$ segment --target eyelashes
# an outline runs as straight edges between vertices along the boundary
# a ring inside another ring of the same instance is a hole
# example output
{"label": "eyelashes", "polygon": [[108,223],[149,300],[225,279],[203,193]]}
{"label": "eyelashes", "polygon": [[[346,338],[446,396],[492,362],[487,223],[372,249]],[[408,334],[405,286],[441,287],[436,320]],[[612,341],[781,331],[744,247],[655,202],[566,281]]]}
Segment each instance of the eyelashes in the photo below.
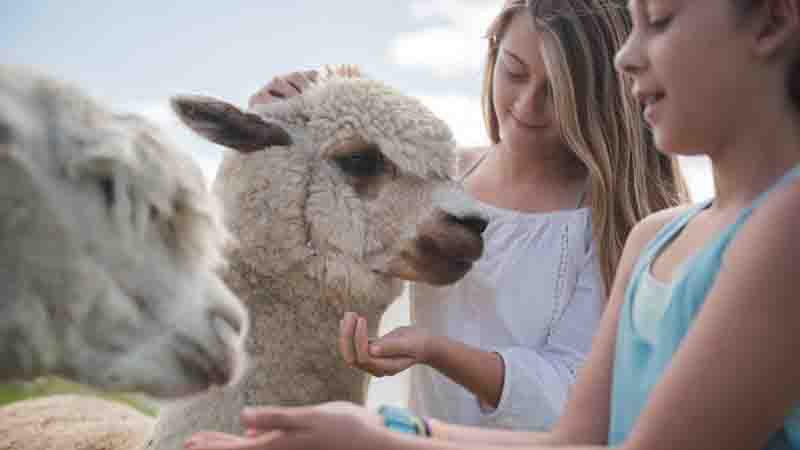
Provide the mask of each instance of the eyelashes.
{"label": "eyelashes", "polygon": [[504,57],[500,56],[498,63],[504,73],[510,78],[514,80],[524,80],[527,76],[526,72],[520,71],[512,70]]}
{"label": "eyelashes", "polygon": [[662,16],[657,18],[649,20],[647,23],[648,27],[652,30],[659,32],[664,30],[668,27],[672,20],[672,16]]}

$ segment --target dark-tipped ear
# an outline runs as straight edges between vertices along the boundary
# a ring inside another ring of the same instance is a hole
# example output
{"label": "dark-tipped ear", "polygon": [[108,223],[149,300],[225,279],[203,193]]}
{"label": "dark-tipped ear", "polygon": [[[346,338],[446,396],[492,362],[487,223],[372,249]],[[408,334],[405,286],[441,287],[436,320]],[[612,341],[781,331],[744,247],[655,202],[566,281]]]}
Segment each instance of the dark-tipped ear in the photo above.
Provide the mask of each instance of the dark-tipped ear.
{"label": "dark-tipped ear", "polygon": [[176,96],[171,99],[171,107],[183,123],[196,132],[212,142],[246,153],[257,151],[275,145],[285,146],[291,144],[291,139],[287,132],[278,125],[266,122],[260,117],[254,114],[244,112],[233,105],[210,97],[202,96]]}

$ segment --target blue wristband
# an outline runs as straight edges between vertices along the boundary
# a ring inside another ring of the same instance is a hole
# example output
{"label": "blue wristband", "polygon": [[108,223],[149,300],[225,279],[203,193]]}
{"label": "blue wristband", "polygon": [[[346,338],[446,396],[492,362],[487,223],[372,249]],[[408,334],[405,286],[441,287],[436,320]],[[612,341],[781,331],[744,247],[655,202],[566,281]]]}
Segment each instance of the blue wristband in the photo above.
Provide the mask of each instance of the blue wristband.
{"label": "blue wristband", "polygon": [[431,437],[430,428],[426,421],[420,417],[411,414],[408,410],[401,408],[388,405],[382,405],[378,410],[378,414],[382,416],[384,421],[384,426],[392,430],[402,433],[418,435],[418,436]]}

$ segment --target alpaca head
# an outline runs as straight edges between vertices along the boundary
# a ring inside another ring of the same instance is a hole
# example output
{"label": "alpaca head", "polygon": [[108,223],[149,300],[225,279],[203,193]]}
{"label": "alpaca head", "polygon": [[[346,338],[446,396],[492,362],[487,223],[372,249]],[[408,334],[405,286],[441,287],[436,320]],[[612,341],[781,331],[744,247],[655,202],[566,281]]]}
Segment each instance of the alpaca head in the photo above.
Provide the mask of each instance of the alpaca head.
{"label": "alpaca head", "polygon": [[0,67],[0,274],[0,378],[26,378],[46,373],[55,373],[105,389],[142,391],[157,396],[184,395],[231,381],[244,365],[243,341],[249,323],[245,309],[215,273],[222,263],[221,250],[226,235],[214,197],[207,191],[201,173],[189,157],[170,146],[154,127],[137,117],[111,114],[74,89],[16,68]]}
{"label": "alpaca head", "polygon": [[173,108],[184,123],[208,139],[238,151],[227,154],[215,180],[239,244],[235,250],[254,272],[275,280],[300,267],[323,281],[326,290],[340,292],[349,298],[394,298],[402,279],[437,284],[450,284],[463,276],[482,252],[481,231],[486,225],[448,175],[454,160],[454,142],[449,128],[419,102],[379,82],[348,73],[330,71],[300,96],[256,107],[247,113],[225,102],[206,97],[186,96],[173,98]]}

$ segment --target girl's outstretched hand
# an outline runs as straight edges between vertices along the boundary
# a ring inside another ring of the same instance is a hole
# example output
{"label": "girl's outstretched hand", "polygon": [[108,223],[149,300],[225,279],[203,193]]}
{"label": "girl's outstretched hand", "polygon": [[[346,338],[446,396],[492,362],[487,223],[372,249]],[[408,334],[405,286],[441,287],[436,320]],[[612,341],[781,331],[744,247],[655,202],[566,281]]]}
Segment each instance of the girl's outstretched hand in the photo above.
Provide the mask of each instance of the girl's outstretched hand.
{"label": "girl's outstretched hand", "polygon": [[400,327],[377,339],[369,339],[367,332],[367,324],[365,319],[352,312],[347,312],[340,323],[339,349],[343,357],[348,364],[379,377],[389,375],[394,375],[416,364],[429,364],[433,353],[432,349],[434,340],[430,334],[421,328],[410,326]]}
{"label": "girl's outstretched hand", "polygon": [[216,432],[200,432],[195,434],[186,441],[185,448],[191,450],[289,450],[312,449],[350,450],[383,448],[379,442],[392,434],[383,427],[383,420],[380,416],[354,404],[345,402],[334,402],[314,406],[302,407],[256,407],[246,408],[241,415],[241,421],[247,431],[245,436],[240,436]]}

